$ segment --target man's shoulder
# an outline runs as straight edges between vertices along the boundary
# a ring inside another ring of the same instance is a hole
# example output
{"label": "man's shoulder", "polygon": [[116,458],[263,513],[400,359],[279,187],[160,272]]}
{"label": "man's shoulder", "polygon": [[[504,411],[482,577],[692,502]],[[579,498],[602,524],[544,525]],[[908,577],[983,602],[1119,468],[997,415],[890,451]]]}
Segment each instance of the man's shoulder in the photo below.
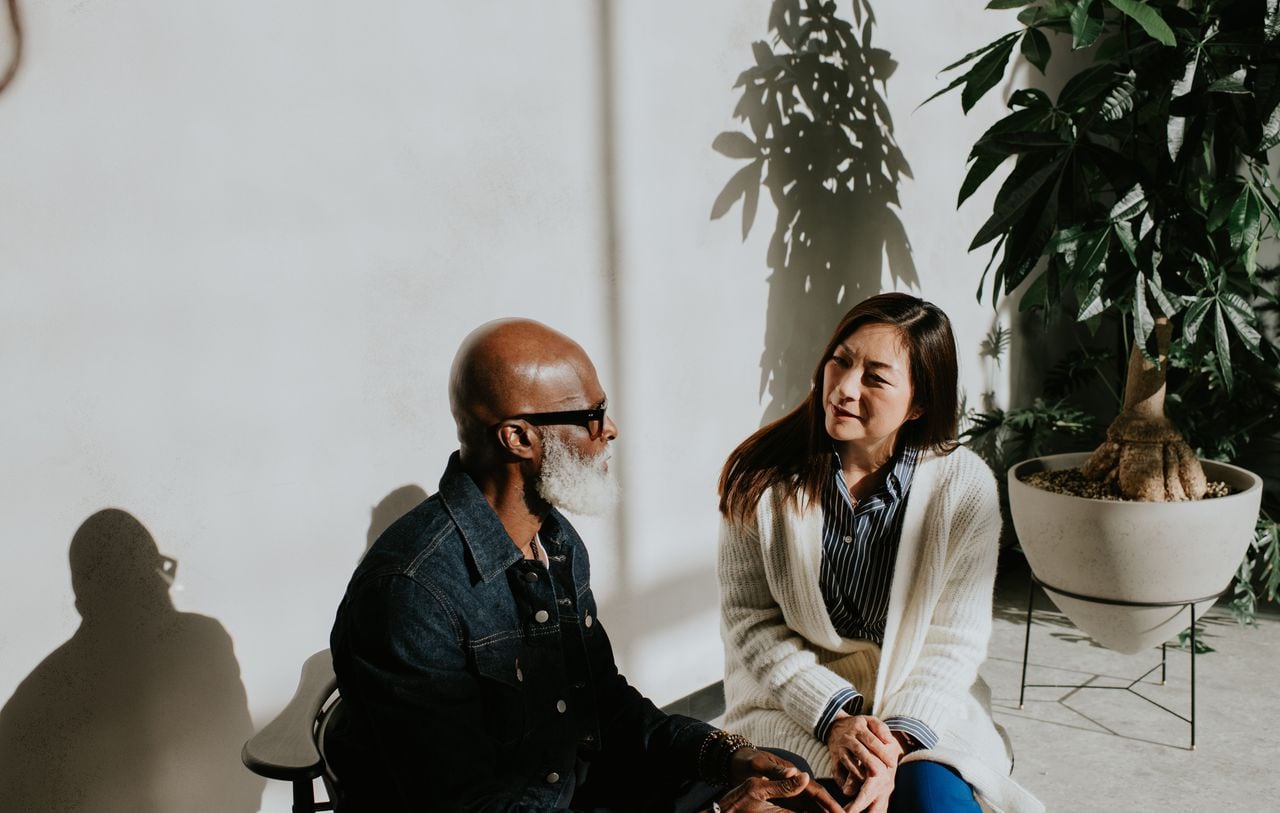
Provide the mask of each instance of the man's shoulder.
{"label": "man's shoulder", "polygon": [[355,581],[380,575],[398,575],[415,576],[419,573],[437,571],[441,560],[453,556],[460,558],[461,546],[448,544],[450,540],[459,537],[457,527],[438,493],[429,497],[391,524],[369,547],[356,571]]}

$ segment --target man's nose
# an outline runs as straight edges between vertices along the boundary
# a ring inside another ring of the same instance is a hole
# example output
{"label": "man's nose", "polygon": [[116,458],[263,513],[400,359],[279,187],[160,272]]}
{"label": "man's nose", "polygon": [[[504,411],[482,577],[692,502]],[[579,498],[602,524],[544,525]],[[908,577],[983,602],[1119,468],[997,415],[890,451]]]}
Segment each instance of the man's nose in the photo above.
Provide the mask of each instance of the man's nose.
{"label": "man's nose", "polygon": [[607,441],[611,441],[617,438],[618,434],[619,434],[617,425],[612,418],[606,415],[604,427],[603,436]]}

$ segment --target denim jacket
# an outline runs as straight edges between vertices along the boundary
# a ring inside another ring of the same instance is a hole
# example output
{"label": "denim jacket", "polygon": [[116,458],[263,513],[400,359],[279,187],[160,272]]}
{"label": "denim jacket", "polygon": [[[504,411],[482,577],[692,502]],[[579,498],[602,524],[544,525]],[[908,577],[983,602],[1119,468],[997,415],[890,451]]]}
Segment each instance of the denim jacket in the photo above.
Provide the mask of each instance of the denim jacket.
{"label": "denim jacket", "polygon": [[[437,492],[385,531],[358,565],[338,611],[330,640],[334,664],[346,712],[331,734],[330,758],[355,810],[566,810],[585,774],[587,789],[612,795],[611,782],[643,783],[645,776],[695,779],[699,747],[712,728],[690,718],[665,715],[620,676],[590,588],[588,554],[574,528],[554,509],[539,532],[551,566],[524,559],[455,453],[450,460]],[[615,770],[590,770],[594,763],[621,766]],[[639,788],[617,787],[624,800]]]}

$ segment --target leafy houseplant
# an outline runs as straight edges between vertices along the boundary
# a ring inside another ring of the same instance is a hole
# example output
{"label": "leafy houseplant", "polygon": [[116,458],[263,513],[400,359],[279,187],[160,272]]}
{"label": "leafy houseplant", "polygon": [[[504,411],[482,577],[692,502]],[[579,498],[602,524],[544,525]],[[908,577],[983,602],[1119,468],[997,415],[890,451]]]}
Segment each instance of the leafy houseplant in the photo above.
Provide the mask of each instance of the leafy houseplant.
{"label": "leafy houseplant", "polygon": [[[1182,502],[1185,509],[1110,509],[1084,501],[1052,506],[1014,480],[1023,466],[1010,470],[1010,489],[1018,488],[1024,520],[1035,512],[1061,512],[1034,554],[1013,514],[1034,572],[1069,573],[1078,594],[1151,601],[1205,595],[1225,582],[1224,559],[1246,553],[1236,590],[1237,614],[1251,615],[1258,583],[1275,599],[1280,550],[1274,522],[1263,516],[1249,552],[1242,549],[1258,511],[1258,476],[1235,468],[1253,502],[1228,497],[1187,513],[1205,488],[1205,467],[1224,475],[1232,468],[1196,459],[1238,459],[1274,434],[1280,418],[1275,270],[1264,267],[1280,226],[1280,194],[1268,172],[1268,151],[1280,144],[1280,0],[992,0],[987,8],[1016,9],[1020,27],[951,65],[965,71],[938,95],[959,87],[965,112],[1004,78],[1015,48],[1041,73],[1064,62],[1068,44],[1073,52],[1055,98],[1037,86],[1019,87],[1007,100],[1012,111],[985,132],[971,150],[960,205],[1011,157],[1014,163],[970,249],[992,244],[991,258],[978,289],[994,300],[1023,286],[1022,308],[1089,324],[1118,323],[1129,346],[1122,409],[1094,454],[1077,456],[1086,475],[1113,485],[1127,499]],[[1119,621],[1067,598],[1061,607],[1100,641]],[[1179,622],[1162,618],[1136,619],[1112,647],[1132,652],[1153,639],[1142,631]],[[1082,552],[1120,523],[1136,531],[1125,538]],[[1240,549],[1225,544],[1209,564],[1206,541],[1234,536],[1240,526]],[[1194,516],[1205,520],[1194,535],[1172,518]],[[1181,558],[1179,574],[1147,569]],[[996,425],[977,421],[971,435],[992,434]],[[1132,572],[1102,588],[1125,561]],[[1197,567],[1214,575],[1179,581]],[[1165,592],[1143,596],[1143,581]]]}
{"label": "leafy houseplant", "polygon": [[1125,497],[1152,501],[1194,499],[1204,494],[1205,478],[1194,452],[1165,416],[1165,398],[1170,366],[1202,370],[1210,384],[1230,398],[1246,370],[1248,387],[1274,403],[1279,349],[1254,308],[1277,299],[1258,263],[1259,250],[1280,228],[1280,195],[1268,174],[1267,151],[1280,143],[1280,1],[1258,0],[993,0],[987,8],[1019,8],[1020,29],[1001,37],[949,67],[969,67],[942,92],[959,87],[965,112],[1002,79],[1015,47],[1042,73],[1054,58],[1048,34],[1070,36],[1072,48],[1092,54],[1092,62],[1069,78],[1055,100],[1036,87],[1019,88],[1008,100],[1012,110],[975,143],[959,198],[961,204],[1010,157],[1015,161],[970,249],[995,244],[979,293],[990,283],[992,300],[1032,278],[1021,307],[1071,312],[1080,321],[1095,322],[1106,313],[1120,316],[1132,338],[1123,409],[1084,468],[1086,475],[1115,482]]}

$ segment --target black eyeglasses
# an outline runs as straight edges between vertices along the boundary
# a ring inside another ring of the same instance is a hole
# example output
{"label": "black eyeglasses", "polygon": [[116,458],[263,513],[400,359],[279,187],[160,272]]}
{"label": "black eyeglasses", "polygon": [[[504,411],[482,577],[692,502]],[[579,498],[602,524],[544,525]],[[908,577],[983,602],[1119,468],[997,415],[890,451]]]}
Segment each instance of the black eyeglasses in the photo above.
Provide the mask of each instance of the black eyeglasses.
{"label": "black eyeglasses", "polygon": [[547,425],[581,425],[587,429],[592,439],[600,437],[604,429],[605,417],[607,407],[603,405],[599,407],[586,409],[522,414],[512,416],[501,421],[489,428],[496,429],[504,422],[510,420],[523,420],[529,423],[540,426]]}

